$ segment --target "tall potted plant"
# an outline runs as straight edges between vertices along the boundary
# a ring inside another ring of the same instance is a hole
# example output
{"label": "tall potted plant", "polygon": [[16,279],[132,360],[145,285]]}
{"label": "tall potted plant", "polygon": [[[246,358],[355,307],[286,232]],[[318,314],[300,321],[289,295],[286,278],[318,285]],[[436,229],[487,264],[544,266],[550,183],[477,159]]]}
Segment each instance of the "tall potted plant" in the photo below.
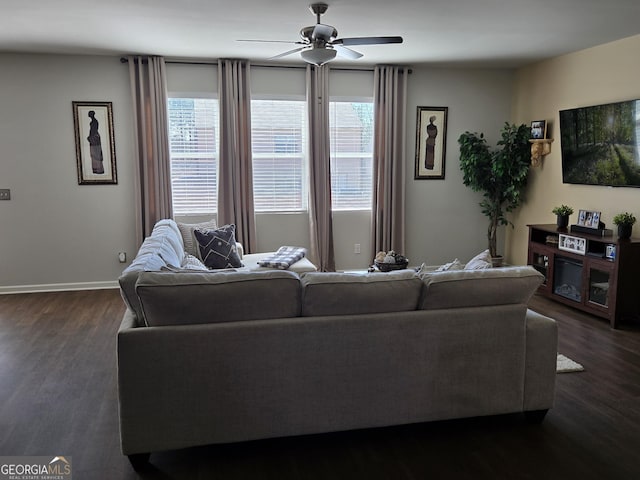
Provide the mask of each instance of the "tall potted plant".
{"label": "tall potted plant", "polygon": [[497,148],[490,149],[483,134],[465,132],[457,139],[460,146],[460,166],[463,173],[463,182],[473,190],[482,192],[484,198],[480,203],[483,212],[489,219],[487,234],[489,251],[492,257],[497,257],[497,226],[512,224],[505,215],[519,206],[523,199],[523,193],[526,185],[531,159],[529,140],[530,130],[525,124],[517,125],[506,122],[501,131],[501,139],[497,143]]}

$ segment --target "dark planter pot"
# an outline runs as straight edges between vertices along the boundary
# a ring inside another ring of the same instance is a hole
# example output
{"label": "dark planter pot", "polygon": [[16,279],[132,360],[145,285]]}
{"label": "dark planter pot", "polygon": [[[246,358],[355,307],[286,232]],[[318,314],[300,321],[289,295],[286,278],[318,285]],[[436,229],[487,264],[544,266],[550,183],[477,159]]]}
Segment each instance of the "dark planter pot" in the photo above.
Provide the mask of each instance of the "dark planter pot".
{"label": "dark planter pot", "polygon": [[631,237],[633,225],[630,225],[627,224],[623,225],[618,225],[618,235],[619,239],[628,239]]}
{"label": "dark planter pot", "polygon": [[569,223],[569,215],[557,215],[557,227],[560,228],[567,228],[567,227]]}

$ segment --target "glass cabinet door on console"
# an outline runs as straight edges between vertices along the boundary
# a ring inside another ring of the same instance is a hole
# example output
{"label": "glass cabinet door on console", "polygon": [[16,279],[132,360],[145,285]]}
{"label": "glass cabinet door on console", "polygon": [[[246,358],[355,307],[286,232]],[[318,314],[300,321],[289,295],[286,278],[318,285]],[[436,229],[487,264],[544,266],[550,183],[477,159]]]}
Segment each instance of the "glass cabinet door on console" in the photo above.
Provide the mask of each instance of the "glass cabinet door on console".
{"label": "glass cabinet door on console", "polygon": [[587,300],[591,306],[605,309],[609,307],[609,295],[610,287],[612,287],[612,278],[611,269],[604,268],[591,264],[588,271],[588,280],[587,284],[588,288],[588,296]]}
{"label": "glass cabinet door on console", "polygon": [[549,275],[549,259],[548,255],[536,252],[532,252],[532,260],[531,265],[539,272],[545,276],[543,283],[546,286]]}

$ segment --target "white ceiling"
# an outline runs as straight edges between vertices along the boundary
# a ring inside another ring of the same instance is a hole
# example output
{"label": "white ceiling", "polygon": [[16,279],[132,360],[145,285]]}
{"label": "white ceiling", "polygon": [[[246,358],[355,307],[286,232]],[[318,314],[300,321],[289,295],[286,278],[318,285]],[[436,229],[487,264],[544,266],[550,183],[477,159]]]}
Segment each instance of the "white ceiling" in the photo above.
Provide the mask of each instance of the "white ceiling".
{"label": "white ceiling", "polygon": [[[324,0],[330,7],[321,22],[336,27],[339,37],[402,35],[404,44],[352,47],[365,55],[360,60],[340,63],[362,64],[389,63],[409,65],[466,63],[513,67],[634,35],[640,33],[640,0]],[[84,54],[152,54],[181,59],[246,58],[263,63],[270,57],[295,47],[294,43],[249,43],[236,41],[242,39],[297,41],[300,28],[315,24],[315,18],[308,8],[310,0],[0,0],[0,51]],[[299,53],[278,61],[301,63]]]}

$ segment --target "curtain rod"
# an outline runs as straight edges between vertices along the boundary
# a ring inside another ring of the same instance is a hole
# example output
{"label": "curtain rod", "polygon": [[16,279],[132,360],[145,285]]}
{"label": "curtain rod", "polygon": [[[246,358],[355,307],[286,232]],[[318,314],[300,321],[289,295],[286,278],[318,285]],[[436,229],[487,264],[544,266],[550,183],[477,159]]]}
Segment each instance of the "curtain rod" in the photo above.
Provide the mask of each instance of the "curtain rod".
{"label": "curtain rod", "polygon": [[[255,63],[250,61],[251,67],[266,68],[281,68],[302,69],[306,68],[306,65],[276,64]],[[200,65],[217,65],[219,61],[208,61],[204,60],[200,61],[190,60],[165,60],[166,64]],[[331,70],[348,71],[367,71],[374,72],[374,67],[360,67],[336,66],[331,68]],[[128,57],[120,57],[120,63],[128,63]],[[412,74],[413,72],[411,68],[405,67],[408,74]],[[143,58],[143,64],[147,62]]]}

